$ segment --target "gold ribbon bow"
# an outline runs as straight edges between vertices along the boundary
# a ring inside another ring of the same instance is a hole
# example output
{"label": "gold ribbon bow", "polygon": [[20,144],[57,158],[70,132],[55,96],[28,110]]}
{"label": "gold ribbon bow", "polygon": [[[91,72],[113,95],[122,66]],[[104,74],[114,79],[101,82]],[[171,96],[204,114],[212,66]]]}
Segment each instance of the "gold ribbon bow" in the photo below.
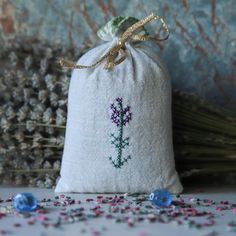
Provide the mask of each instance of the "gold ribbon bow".
{"label": "gold ribbon bow", "polygon": [[[74,69],[93,68],[95,67],[102,62],[106,60],[105,67],[103,68],[107,69],[111,69],[125,60],[126,56],[126,48],[125,44],[129,38],[133,38],[131,39],[135,41],[140,41],[155,40],[162,41],[168,39],[169,35],[169,31],[167,26],[164,20],[159,16],[155,16],[153,13],[135,23],[131,26],[123,33],[119,39],[117,44],[113,46],[110,50],[97,61],[94,64],[90,65],[81,65],[68,61],[64,59],[60,59],[59,61],[62,67]],[[163,28],[164,28],[167,33],[166,37],[162,38],[163,39],[154,38],[149,36],[134,34],[138,29],[142,27],[146,24],[153,20],[160,20],[161,23]]]}

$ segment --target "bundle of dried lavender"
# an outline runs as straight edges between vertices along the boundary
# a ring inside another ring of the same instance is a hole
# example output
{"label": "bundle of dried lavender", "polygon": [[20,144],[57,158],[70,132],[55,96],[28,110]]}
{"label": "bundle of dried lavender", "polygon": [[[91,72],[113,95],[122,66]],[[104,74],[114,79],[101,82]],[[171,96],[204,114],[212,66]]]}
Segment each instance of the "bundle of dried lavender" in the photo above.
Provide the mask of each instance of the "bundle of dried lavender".
{"label": "bundle of dried lavender", "polygon": [[[0,70],[0,135],[1,139],[0,148],[0,183],[46,187],[50,187],[54,185],[59,172],[64,140],[67,109],[67,99],[70,74],[62,70],[59,65],[57,59],[62,56],[73,59],[80,56],[78,51],[64,48],[58,43],[52,45],[35,40],[18,38],[1,50],[0,57],[0,62],[2,66]],[[173,112],[174,146],[178,170],[184,178],[197,174],[200,175],[206,173],[222,173],[235,172],[236,168],[236,115],[215,107],[191,95],[173,91]]]}
{"label": "bundle of dried lavender", "polygon": [[34,186],[40,186],[51,187],[55,182],[60,166],[60,162],[64,140],[64,135],[66,119],[68,87],[70,80],[70,75],[61,69],[58,63],[58,57],[65,55],[67,57],[76,58],[80,56],[75,50],[66,49],[57,43],[49,45],[45,42],[41,42],[34,40],[18,38],[13,42],[2,49],[0,56],[1,69],[0,72],[0,135],[1,139],[0,148],[0,182],[4,183],[27,184]]}
{"label": "bundle of dried lavender", "polygon": [[225,109],[214,106],[207,102],[192,95],[175,91],[173,94],[173,118],[174,140],[174,148],[177,165],[182,177],[188,177],[192,175],[221,174],[236,173],[236,113]]}

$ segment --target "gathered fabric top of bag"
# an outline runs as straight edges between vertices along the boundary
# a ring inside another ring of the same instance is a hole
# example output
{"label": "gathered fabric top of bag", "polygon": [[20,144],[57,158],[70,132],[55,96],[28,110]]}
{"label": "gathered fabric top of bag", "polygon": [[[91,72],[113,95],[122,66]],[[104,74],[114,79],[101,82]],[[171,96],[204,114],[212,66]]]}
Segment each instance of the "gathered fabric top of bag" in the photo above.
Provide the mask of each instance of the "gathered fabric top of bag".
{"label": "gathered fabric top of bag", "polygon": [[[124,17],[120,16],[115,18],[110,21],[103,27],[97,33],[100,38],[105,41],[112,41],[115,39],[117,42],[110,50],[99,58],[96,62],[91,65],[81,65],[62,59],[59,61],[62,67],[74,69],[94,68],[99,64],[105,61],[104,69],[112,69],[117,65],[123,62],[126,58],[126,48],[125,43],[131,40],[133,42],[137,42],[150,40],[161,41],[168,39],[169,35],[169,31],[167,26],[164,20],[160,16],[156,16],[152,13],[140,20],[133,17]],[[152,20],[160,20],[163,28],[168,34],[163,38],[155,38],[150,36],[144,26]]]}

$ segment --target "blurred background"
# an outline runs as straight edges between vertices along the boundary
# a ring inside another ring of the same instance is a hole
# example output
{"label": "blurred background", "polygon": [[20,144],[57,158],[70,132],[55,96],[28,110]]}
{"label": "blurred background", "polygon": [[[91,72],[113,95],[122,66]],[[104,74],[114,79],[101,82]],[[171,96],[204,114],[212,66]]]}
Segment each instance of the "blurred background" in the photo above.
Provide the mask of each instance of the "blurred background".
{"label": "blurred background", "polygon": [[[211,174],[213,182],[217,183],[222,174],[227,183],[234,183],[236,170],[236,48],[236,2],[232,0],[165,0],[150,0],[146,1],[134,0],[33,0],[0,0],[0,116],[1,120],[0,134],[1,138],[0,149],[0,182],[7,184],[11,183],[50,187],[54,185],[58,175],[63,147],[66,119],[68,87],[71,72],[62,70],[58,64],[58,57],[65,57],[74,61],[88,49],[102,43],[96,35],[97,30],[113,17],[118,16],[133,16],[139,19],[153,12],[163,17],[168,24],[171,34],[169,40],[158,43],[157,48],[159,54],[166,64],[172,79],[173,89],[173,120],[175,153],[178,170],[181,174],[183,181],[190,182],[194,179],[197,185],[199,178]],[[150,34],[156,30],[156,23],[147,26]]]}

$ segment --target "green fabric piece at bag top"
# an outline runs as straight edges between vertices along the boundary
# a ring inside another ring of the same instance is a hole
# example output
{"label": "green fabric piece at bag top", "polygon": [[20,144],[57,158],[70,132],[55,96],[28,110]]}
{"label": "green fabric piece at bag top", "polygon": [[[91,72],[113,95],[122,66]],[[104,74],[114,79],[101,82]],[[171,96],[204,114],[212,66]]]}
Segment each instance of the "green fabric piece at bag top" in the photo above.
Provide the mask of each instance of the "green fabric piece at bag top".
{"label": "green fabric piece at bag top", "polygon": [[[129,16],[127,17],[117,16],[119,17],[116,17],[111,20],[98,30],[97,34],[99,38],[100,38],[105,41],[112,41],[114,38],[119,37],[124,33],[126,29],[127,29],[135,23],[139,21],[138,19]],[[148,35],[148,33],[145,27],[141,27],[136,33],[137,33],[140,35]]]}

